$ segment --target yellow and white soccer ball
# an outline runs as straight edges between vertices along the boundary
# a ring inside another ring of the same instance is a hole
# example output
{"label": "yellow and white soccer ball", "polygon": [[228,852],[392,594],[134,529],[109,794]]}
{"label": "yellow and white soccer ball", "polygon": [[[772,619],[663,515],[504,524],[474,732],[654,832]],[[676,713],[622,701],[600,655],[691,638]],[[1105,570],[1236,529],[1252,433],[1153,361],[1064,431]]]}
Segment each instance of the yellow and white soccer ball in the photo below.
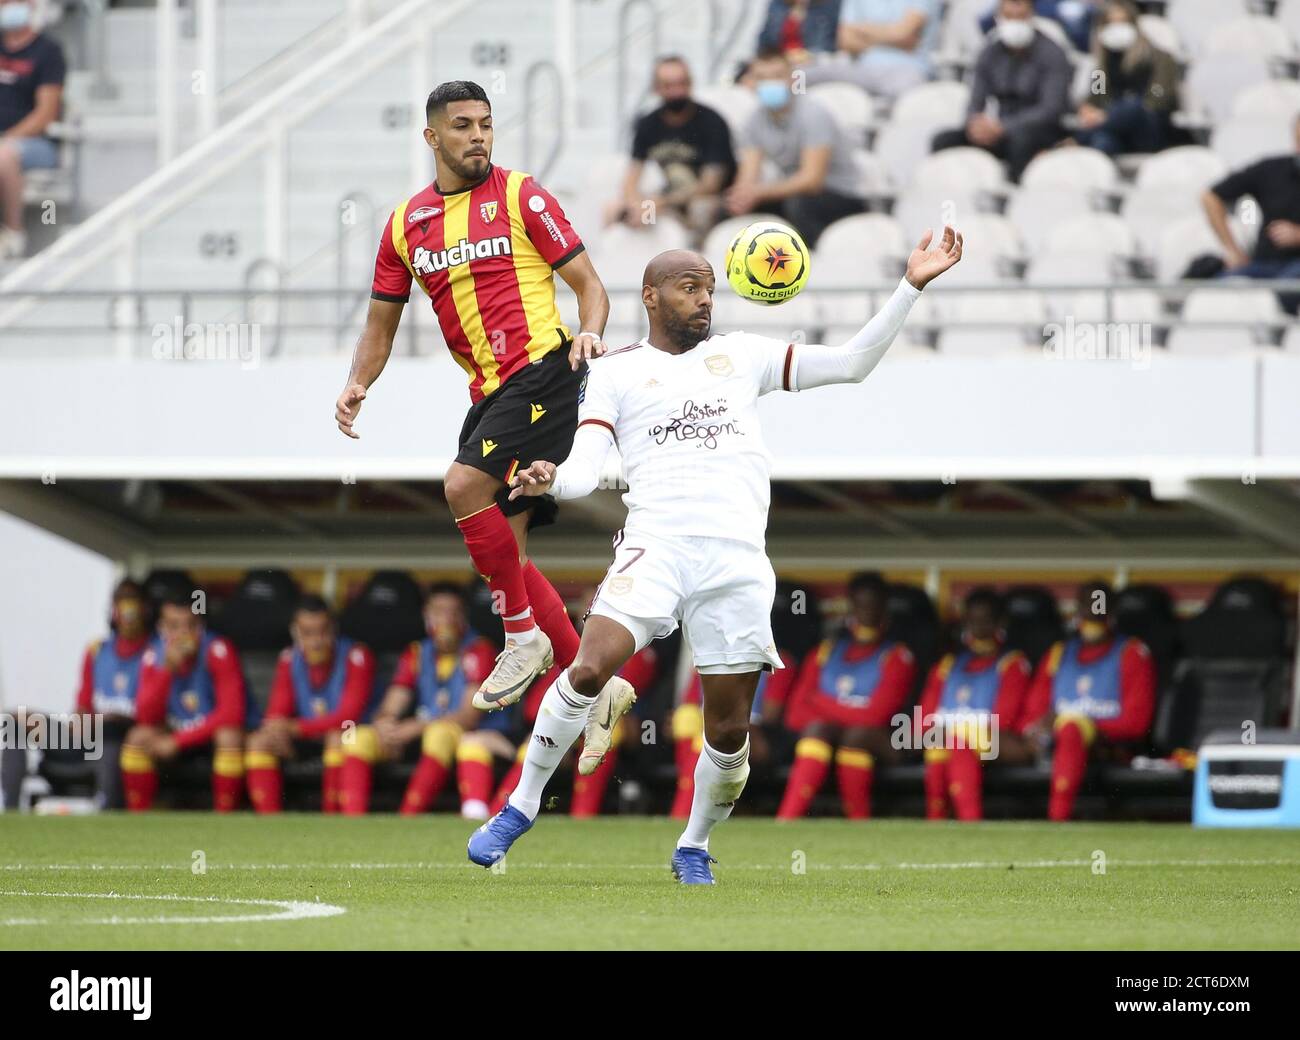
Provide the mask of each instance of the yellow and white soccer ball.
{"label": "yellow and white soccer ball", "polygon": [[725,265],[728,282],[738,296],[763,305],[776,305],[791,299],[801,291],[807,282],[810,267],[808,249],[797,231],[787,225],[770,220],[755,222],[742,229],[728,248]]}

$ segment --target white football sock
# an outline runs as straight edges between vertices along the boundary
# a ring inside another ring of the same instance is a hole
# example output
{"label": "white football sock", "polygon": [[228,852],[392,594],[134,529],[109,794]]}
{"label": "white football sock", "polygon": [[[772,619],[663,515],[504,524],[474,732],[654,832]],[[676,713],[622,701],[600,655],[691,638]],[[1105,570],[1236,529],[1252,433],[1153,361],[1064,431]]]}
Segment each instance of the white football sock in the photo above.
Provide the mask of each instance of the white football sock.
{"label": "white football sock", "polygon": [[[523,645],[532,641],[536,636],[538,630],[535,624],[530,624],[528,628],[506,633],[506,639],[513,640],[516,645]],[[508,622],[517,622],[532,618],[531,607],[515,615],[502,619]]]}
{"label": "white football sock", "polygon": [[697,762],[694,775],[694,792],[691,813],[685,829],[677,843],[677,847],[692,847],[707,851],[710,832],[715,824],[729,817],[746,783],[750,770],[748,761],[749,740],[747,735],[744,745],[734,753],[722,753],[713,748],[705,741]]}
{"label": "white football sock", "polygon": [[589,711],[597,698],[584,696],[576,692],[569,681],[566,668],[547,690],[541,702],[525,756],[522,773],[515,791],[509,795],[508,803],[531,819],[536,819],[545,786],[567,752],[583,732]]}

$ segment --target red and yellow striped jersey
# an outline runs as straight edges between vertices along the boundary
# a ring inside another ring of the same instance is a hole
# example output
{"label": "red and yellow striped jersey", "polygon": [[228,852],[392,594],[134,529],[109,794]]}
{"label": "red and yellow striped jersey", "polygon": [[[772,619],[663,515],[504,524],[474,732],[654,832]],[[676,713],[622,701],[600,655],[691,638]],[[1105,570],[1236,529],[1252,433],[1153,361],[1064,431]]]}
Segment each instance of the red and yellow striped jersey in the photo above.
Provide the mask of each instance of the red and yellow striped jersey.
{"label": "red and yellow striped jersey", "polygon": [[565,345],[571,337],[556,306],[553,272],[585,248],[554,197],[525,173],[492,166],[481,183],[444,195],[434,183],[395,207],[380,242],[371,294],[374,299],[406,302],[414,279],[428,295],[451,353],[468,374],[471,399],[476,402],[496,391],[515,371]]}

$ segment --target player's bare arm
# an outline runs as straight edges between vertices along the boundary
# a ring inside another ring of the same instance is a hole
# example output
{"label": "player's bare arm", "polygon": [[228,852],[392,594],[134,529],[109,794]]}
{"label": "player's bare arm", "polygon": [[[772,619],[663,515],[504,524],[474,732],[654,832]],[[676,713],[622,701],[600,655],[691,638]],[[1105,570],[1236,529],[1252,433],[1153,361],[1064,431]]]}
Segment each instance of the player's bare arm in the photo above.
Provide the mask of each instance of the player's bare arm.
{"label": "player's bare arm", "polygon": [[356,346],[347,384],[336,402],[336,421],[341,432],[355,440],[360,436],[352,429],[368,389],[381,373],[391,353],[393,343],[405,304],[400,302],[371,299],[364,328]]}
{"label": "player's bare arm", "polygon": [[558,273],[575,293],[578,299],[580,332],[576,335],[570,349],[569,359],[572,370],[577,371],[581,363],[604,354],[606,349],[602,339],[610,308],[608,295],[587,253],[583,251],[558,269]]}

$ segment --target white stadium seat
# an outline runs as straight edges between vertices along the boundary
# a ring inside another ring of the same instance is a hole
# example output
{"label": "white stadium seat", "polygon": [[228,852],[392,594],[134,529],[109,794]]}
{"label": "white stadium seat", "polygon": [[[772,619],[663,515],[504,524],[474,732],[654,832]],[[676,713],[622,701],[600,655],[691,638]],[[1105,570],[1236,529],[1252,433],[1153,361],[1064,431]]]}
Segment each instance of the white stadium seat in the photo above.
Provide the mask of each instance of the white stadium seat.
{"label": "white stadium seat", "polygon": [[1008,187],[1001,162],[985,150],[971,147],[957,147],[936,152],[926,156],[913,170],[908,182],[914,184],[922,184],[942,189],[956,189],[968,192],[981,191],[1004,193]]}
{"label": "white stadium seat", "polygon": [[1263,56],[1221,53],[1198,57],[1191,62],[1183,82],[1183,109],[1187,112],[1207,115],[1214,124],[1225,120],[1230,116],[1234,96],[1243,89],[1269,80],[1271,76],[1269,62]]}
{"label": "white stadium seat", "polygon": [[916,123],[941,129],[954,128],[964,123],[969,100],[969,88],[962,83],[947,81],[926,82],[910,89],[897,98],[891,113],[891,121]]}
{"label": "white stadium seat", "polygon": [[859,189],[864,197],[892,195],[893,187],[888,170],[879,156],[865,149],[856,149],[853,154],[853,160],[859,176]]}
{"label": "white stadium seat", "polygon": [[1095,286],[1099,288],[1042,289],[1050,320],[1060,321],[1072,316],[1075,321],[1099,322],[1156,323],[1162,322],[1164,309],[1159,294],[1150,289],[1128,288],[1104,291],[1101,287],[1113,284],[1113,258],[1099,253],[1043,253],[1030,260],[1025,282],[1036,287],[1078,285]]}
{"label": "white stadium seat", "polygon": [[613,288],[639,287],[646,264],[655,255],[665,250],[689,247],[690,234],[676,218],[661,216],[655,224],[636,229],[621,225],[613,225],[602,230],[592,249],[594,264],[605,282]]}
{"label": "white stadium seat", "polygon": [[[813,294],[803,293],[778,306],[768,306],[755,303],[737,296],[726,283],[719,286],[714,298],[713,327],[717,333],[742,330],[766,336],[810,342],[824,323],[820,302]],[[864,310],[859,302],[859,310]]]}
{"label": "white stadium seat", "polygon": [[985,35],[979,24],[979,20],[992,6],[988,0],[951,0],[947,7],[940,37],[940,52],[972,61],[985,43]]}
{"label": "white stadium seat", "polygon": [[1248,0],[1172,0],[1166,7],[1165,16],[1177,30],[1181,38],[1192,53],[1200,52],[1203,38],[1214,34],[1224,22],[1247,17],[1251,14]]}
{"label": "white stadium seat", "polygon": [[717,111],[727,123],[732,132],[733,138],[737,136],[749,117],[758,108],[758,102],[753,92],[744,87],[731,84],[721,84],[698,87],[693,90],[693,96],[696,101]]}
{"label": "white stadium seat", "polygon": [[808,96],[815,99],[827,109],[833,118],[855,146],[861,145],[865,142],[868,129],[875,124],[874,107],[870,95],[862,88],[853,84],[840,82],[831,82],[812,86],[808,90]]}
{"label": "white stadium seat", "polygon": [[1289,326],[1284,334],[1281,346],[1284,350],[1300,355],[1300,323],[1296,323]]}
{"label": "white stadium seat", "polygon": [[1291,37],[1295,41],[1300,45],[1300,0],[1279,0],[1274,12],[1274,18],[1279,24]]}
{"label": "white stadium seat", "polygon": [[1094,211],[1089,190],[1059,187],[1054,185],[1034,188],[1021,187],[1010,196],[1005,214],[1015,226],[1028,251],[1032,253],[1043,245],[1054,226],[1059,222]]}
{"label": "white stadium seat", "polygon": [[1068,147],[1046,151],[1035,157],[1024,170],[1021,180],[1022,187],[1035,187],[1058,186],[1099,190],[1112,190],[1119,180],[1119,169],[1109,156],[1097,149],[1078,147]]}
{"label": "white stadium seat", "polygon": [[1176,58],[1183,59],[1187,54],[1187,49],[1176,26],[1165,17],[1152,14],[1141,14],[1137,20],[1141,32],[1154,46]]}
{"label": "white stadium seat", "polygon": [[1046,307],[1040,294],[1025,289],[1013,292],[977,293],[957,293],[951,320],[939,329],[936,347],[942,353],[980,356],[1022,352],[1027,348],[1041,349],[1042,329],[1047,320]]}
{"label": "white stadium seat", "polygon": [[1198,256],[1206,254],[1222,256],[1222,247],[1211,230],[1203,214],[1198,212],[1186,216],[1168,225],[1160,238],[1155,258],[1157,278],[1161,281],[1176,281],[1180,279],[1191,260]]}
{"label": "white stadium seat", "polygon": [[1233,281],[1225,284],[1233,287],[1197,289],[1188,294],[1181,311],[1181,321],[1188,323],[1211,323],[1230,324],[1248,322],[1263,324],[1277,324],[1285,319],[1275,294],[1269,290],[1244,287],[1248,283]]}
{"label": "white stadium seat", "polygon": [[1188,145],[1168,149],[1147,158],[1139,169],[1135,183],[1138,188],[1164,188],[1171,185],[1188,185],[1198,190],[1205,189],[1227,175],[1229,169],[1224,160],[1211,149],[1197,145]]}
{"label": "white stadium seat", "polygon": [[930,153],[933,139],[938,132],[960,126],[961,122],[938,126],[910,121],[891,121],[882,127],[875,139],[873,151],[879,158],[888,172],[892,183],[899,186],[907,185],[915,166]]}
{"label": "white stadium seat", "polygon": [[1295,147],[1294,117],[1285,115],[1266,116],[1236,116],[1216,127],[1212,136],[1211,145],[1216,154],[1222,158],[1230,169],[1238,169],[1264,158],[1292,153]]}
{"label": "white stadium seat", "polygon": [[1259,344],[1254,333],[1248,329],[1239,327],[1227,328],[1209,328],[1186,325],[1178,325],[1170,331],[1165,348],[1172,354],[1190,357],[1218,357],[1231,354],[1252,352]]}
{"label": "white stadium seat", "polygon": [[1279,116],[1292,119],[1300,114],[1300,82],[1287,79],[1277,79],[1255,84],[1238,91],[1233,99],[1232,114],[1234,118]]}
{"label": "white stadium seat", "polygon": [[1095,212],[1063,220],[1055,225],[1046,240],[1046,250],[1053,252],[1091,252],[1114,257],[1132,257],[1137,253],[1136,240],[1133,230],[1121,216],[1108,212]]}
{"label": "white stadium seat", "polygon": [[878,280],[888,281],[901,273],[901,264],[909,254],[913,244],[895,219],[885,214],[869,213],[843,218],[829,225],[819,240],[812,259],[812,267],[819,285],[860,285]]}
{"label": "white stadium seat", "polygon": [[914,183],[903,189],[895,200],[893,214],[907,238],[918,236],[927,228],[941,228],[944,222],[951,222],[962,228],[970,218],[981,213],[979,201],[973,192],[946,190],[922,183]]}
{"label": "white stadium seat", "polygon": [[1232,54],[1265,58],[1288,58],[1295,54],[1295,44],[1273,18],[1259,16],[1250,16],[1227,21],[1220,14],[1212,31],[1201,36],[1201,50],[1205,55]]}

